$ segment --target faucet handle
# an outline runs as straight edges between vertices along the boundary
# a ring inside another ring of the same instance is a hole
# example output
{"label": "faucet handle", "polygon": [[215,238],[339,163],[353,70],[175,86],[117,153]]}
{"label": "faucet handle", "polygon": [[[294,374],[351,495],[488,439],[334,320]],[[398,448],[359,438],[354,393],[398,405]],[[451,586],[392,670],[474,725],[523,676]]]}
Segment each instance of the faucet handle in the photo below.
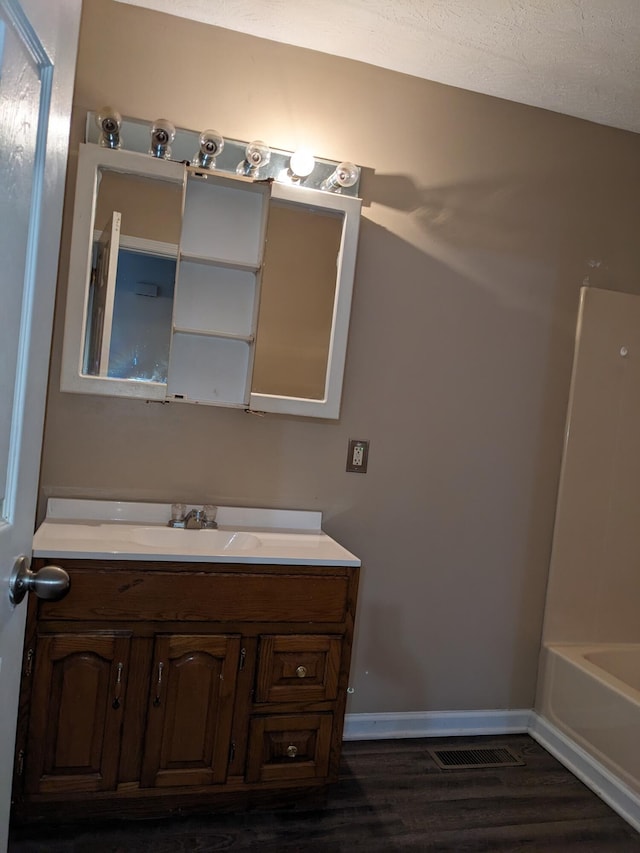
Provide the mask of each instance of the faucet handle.
{"label": "faucet handle", "polygon": [[210,528],[217,528],[216,518],[217,512],[217,507],[213,505],[209,504],[205,504],[202,511],[203,513],[203,526]]}
{"label": "faucet handle", "polygon": [[184,526],[184,522],[186,511],[186,505],[183,503],[173,503],[171,506],[171,517],[168,523],[168,526],[173,527],[180,527]]}

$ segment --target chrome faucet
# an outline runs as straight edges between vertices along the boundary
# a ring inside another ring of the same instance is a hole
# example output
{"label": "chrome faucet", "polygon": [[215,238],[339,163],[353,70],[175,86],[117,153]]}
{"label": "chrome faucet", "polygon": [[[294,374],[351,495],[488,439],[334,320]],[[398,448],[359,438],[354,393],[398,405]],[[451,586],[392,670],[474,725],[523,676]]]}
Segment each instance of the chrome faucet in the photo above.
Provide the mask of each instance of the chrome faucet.
{"label": "chrome faucet", "polygon": [[[194,530],[205,529],[216,529],[218,525],[215,520],[217,508],[211,505],[206,505],[201,509],[192,509],[184,515],[184,510],[180,513],[176,515],[172,506],[172,517],[168,524],[170,527]],[[175,508],[181,505],[174,505]]]}
{"label": "chrome faucet", "polygon": [[205,522],[205,516],[202,510],[191,509],[184,517],[184,529],[202,529]]}

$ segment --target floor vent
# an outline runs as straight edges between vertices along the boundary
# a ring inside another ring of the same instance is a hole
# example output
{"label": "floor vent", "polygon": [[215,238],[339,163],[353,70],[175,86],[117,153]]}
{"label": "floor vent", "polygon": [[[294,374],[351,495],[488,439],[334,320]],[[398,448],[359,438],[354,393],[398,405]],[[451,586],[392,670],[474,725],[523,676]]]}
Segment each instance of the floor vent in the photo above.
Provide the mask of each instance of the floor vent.
{"label": "floor vent", "polygon": [[476,769],[511,766],[522,766],[526,763],[508,748],[488,748],[474,749],[458,747],[443,749],[429,749],[429,753],[440,769]]}

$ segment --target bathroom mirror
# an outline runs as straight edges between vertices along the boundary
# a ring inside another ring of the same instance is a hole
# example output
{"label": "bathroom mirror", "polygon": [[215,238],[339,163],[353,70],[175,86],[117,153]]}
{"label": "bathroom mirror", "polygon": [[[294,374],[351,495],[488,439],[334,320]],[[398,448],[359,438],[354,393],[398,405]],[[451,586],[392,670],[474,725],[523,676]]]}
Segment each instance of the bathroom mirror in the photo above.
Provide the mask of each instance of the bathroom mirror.
{"label": "bathroom mirror", "polygon": [[320,400],[324,395],[336,285],[336,272],[342,232],[342,217],[332,212],[326,212],[273,200],[270,206],[260,302],[259,321],[252,381],[252,392]]}
{"label": "bathroom mirror", "polygon": [[61,383],[61,390],[150,399],[164,399],[171,330],[174,291],[180,236],[185,177],[184,165],[161,161],[136,153],[106,149],[93,145],[81,145],[79,154],[70,259]]}
{"label": "bathroom mirror", "polygon": [[323,417],[338,418],[347,341],[361,202],[357,199],[306,188],[274,184],[270,202],[250,403],[257,409]]}
{"label": "bathroom mirror", "polygon": [[174,291],[181,226],[182,188],[180,184],[119,172],[101,166],[98,171],[92,255],[92,269],[87,283],[88,293],[82,374],[128,380],[166,383],[169,354]]}
{"label": "bathroom mirror", "polygon": [[189,170],[184,164],[155,159],[147,155],[84,144],[79,152],[62,365],[61,390],[66,391],[230,406],[316,417],[337,418],[339,413],[361,203],[359,199],[283,183]]}

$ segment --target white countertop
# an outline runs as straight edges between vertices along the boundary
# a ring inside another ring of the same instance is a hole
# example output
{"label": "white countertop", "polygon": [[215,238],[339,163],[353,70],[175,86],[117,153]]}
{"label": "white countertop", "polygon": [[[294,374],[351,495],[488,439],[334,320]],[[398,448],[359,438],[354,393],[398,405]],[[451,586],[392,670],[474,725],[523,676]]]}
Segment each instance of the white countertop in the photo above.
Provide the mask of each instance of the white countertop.
{"label": "white countertop", "polygon": [[46,518],[36,532],[33,541],[33,556],[51,558],[171,561],[343,566],[360,566],[360,560],[321,530],[321,512],[310,511],[217,507],[218,530],[185,530],[166,526],[172,510],[169,504],[82,500],[52,498],[48,501]]}

